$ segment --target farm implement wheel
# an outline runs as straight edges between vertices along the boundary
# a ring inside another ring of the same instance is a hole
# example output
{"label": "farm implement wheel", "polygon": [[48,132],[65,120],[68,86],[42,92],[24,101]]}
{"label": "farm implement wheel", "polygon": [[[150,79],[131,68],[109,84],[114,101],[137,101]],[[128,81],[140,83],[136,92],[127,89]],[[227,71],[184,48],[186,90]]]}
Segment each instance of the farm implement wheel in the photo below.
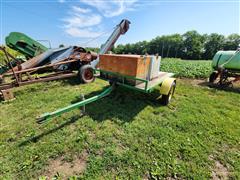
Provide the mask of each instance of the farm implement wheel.
{"label": "farm implement wheel", "polygon": [[162,104],[164,105],[168,105],[172,98],[174,94],[176,86],[176,81],[173,81],[170,88],[169,93],[166,95],[163,94],[162,97]]}
{"label": "farm implement wheel", "polygon": [[226,69],[221,69],[220,73],[218,74],[220,74],[220,78],[218,79],[220,79],[217,84],[220,88],[234,87],[233,86],[232,80],[229,79],[232,77],[233,77],[231,73]]}
{"label": "farm implement wheel", "polygon": [[95,79],[94,75],[94,71],[91,65],[84,65],[82,66],[81,66],[79,70],[78,75],[81,81],[81,82],[86,83],[90,83],[94,81]]}
{"label": "farm implement wheel", "polygon": [[215,83],[214,82],[218,77],[219,73],[215,71],[213,72],[212,72],[209,78],[209,82],[211,83]]}

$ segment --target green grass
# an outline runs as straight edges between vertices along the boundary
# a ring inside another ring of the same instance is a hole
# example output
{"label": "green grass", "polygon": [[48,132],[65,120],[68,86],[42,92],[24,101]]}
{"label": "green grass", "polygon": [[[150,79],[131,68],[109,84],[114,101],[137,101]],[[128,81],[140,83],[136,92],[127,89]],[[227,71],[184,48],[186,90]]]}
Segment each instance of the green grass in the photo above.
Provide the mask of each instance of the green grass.
{"label": "green grass", "polygon": [[169,72],[173,72],[175,73],[177,77],[198,78],[208,78],[210,74],[212,71],[211,65],[212,61],[208,60],[184,60],[172,58],[164,58],[166,59],[162,59],[161,66],[162,64],[161,69],[163,71]]}
{"label": "green grass", "polygon": [[81,93],[91,96],[102,90],[108,84],[100,79],[91,84],[78,85],[71,81],[61,81],[36,84],[23,87],[16,90],[16,100],[0,104],[1,123],[0,134],[0,179],[26,179],[37,178],[43,175],[52,161],[60,156],[66,161],[73,161],[75,157],[84,151],[88,152],[86,170],[81,174],[71,174],[86,179],[140,179],[144,177],[159,178],[173,177],[183,179],[209,179],[214,168],[214,160],[218,161],[228,168],[229,176],[236,179],[240,179],[240,156],[239,152],[240,120],[239,115],[240,93],[221,91],[204,87],[192,85],[189,80],[178,80],[175,97],[169,106],[161,106],[156,99],[157,92],[147,95],[119,88],[109,96],[87,106],[87,115],[81,118],[79,116],[79,110],[72,111],[54,119],[46,124],[41,125],[35,124],[35,117],[39,115],[65,106],[72,102],[78,101]]}
{"label": "green grass", "polygon": [[[7,52],[8,52],[15,57],[19,56],[20,55],[22,54],[6,46],[5,47]],[[0,64],[1,64],[5,65],[5,61],[3,60],[6,60],[6,57],[3,51],[0,50]]]}

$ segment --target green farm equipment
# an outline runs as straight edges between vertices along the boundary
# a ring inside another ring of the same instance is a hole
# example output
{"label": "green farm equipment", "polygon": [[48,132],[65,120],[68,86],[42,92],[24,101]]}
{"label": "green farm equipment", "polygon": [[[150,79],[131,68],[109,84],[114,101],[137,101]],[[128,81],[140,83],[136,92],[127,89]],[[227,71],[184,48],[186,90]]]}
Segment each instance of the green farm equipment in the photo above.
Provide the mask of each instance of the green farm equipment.
{"label": "green farm equipment", "polygon": [[[42,123],[47,121],[54,117],[59,116],[62,114],[81,107],[85,110],[85,105],[96,101],[108,95],[116,88],[120,86],[126,88],[144,93],[151,93],[155,87],[160,86],[160,93],[162,96],[162,102],[165,106],[169,103],[174,93],[176,85],[176,79],[172,77],[175,75],[173,73],[161,72],[158,67],[158,72],[156,76],[152,77],[151,75],[157,73],[152,69],[153,65],[157,63],[160,66],[160,59],[155,57],[155,61],[151,60],[149,66],[147,66],[147,61],[145,57],[138,58],[138,63],[140,60],[142,64],[147,70],[147,74],[146,78],[144,77],[138,78],[140,77],[131,76],[116,72],[104,70],[104,66],[102,66],[101,62],[106,55],[102,55],[104,56],[100,56],[100,68],[95,70],[95,74],[98,74],[100,78],[109,81],[110,86],[101,93],[95,96],[70,105],[66,107],[50,113],[46,113],[37,118],[37,123]],[[124,67],[124,62],[128,66],[135,64],[129,62],[133,61],[130,55],[112,55],[114,56],[108,55],[112,58],[119,59],[118,65],[116,64],[120,69],[121,72],[121,68]],[[144,67],[138,64],[140,68],[137,69],[137,73]],[[112,64],[109,61],[108,64]],[[125,71],[126,73],[130,72]],[[125,60],[127,61],[120,61]]]}
{"label": "green farm equipment", "polygon": [[8,52],[7,51],[5,48],[6,47],[1,46],[0,49],[4,54],[7,58],[0,64],[0,75],[1,75],[8,71],[12,68],[17,66],[17,65],[21,64],[27,60],[27,59],[32,58],[48,50],[48,48],[47,48],[35,40],[24,34],[19,32],[12,32],[5,38],[5,42],[8,47],[17,51],[21,53],[23,55],[21,56],[15,57]]}
{"label": "green farm equipment", "polygon": [[6,47],[2,46],[0,46],[0,51],[4,52],[3,53],[4,56],[5,54],[6,59],[4,58],[1,59],[0,64],[0,85],[2,82],[2,75],[8,71],[12,68],[26,61],[25,57],[23,56],[19,56],[15,57],[6,50]]}
{"label": "green farm equipment", "polygon": [[5,39],[6,45],[11,48],[19,52],[25,56],[26,56],[27,60],[28,58],[32,58],[48,50],[48,48],[41,44],[35,40],[34,40],[28,36],[22,33],[18,32],[11,32]]}
{"label": "green farm equipment", "polygon": [[226,86],[233,85],[232,83],[240,80],[240,49],[235,50],[237,51],[218,51],[213,58],[212,65],[212,67],[214,70],[211,74],[209,78],[209,82],[212,83],[214,83],[218,78],[218,82],[217,83],[221,86]]}

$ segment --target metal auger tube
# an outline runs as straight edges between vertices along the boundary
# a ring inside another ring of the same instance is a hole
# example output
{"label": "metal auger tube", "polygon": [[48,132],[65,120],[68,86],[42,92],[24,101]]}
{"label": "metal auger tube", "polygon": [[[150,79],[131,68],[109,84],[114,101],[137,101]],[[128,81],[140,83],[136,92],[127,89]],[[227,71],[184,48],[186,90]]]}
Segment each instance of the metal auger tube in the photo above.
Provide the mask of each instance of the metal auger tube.
{"label": "metal auger tube", "polygon": [[39,117],[37,117],[37,123],[43,123],[49,120],[54,117],[59,116],[64,113],[68,112],[75,109],[86,105],[87,104],[91,103],[100,99],[108,95],[112,92],[114,88],[114,83],[113,85],[104,90],[103,92],[98,95],[92,97],[68,106],[57,110],[53,112],[47,113],[45,113]]}

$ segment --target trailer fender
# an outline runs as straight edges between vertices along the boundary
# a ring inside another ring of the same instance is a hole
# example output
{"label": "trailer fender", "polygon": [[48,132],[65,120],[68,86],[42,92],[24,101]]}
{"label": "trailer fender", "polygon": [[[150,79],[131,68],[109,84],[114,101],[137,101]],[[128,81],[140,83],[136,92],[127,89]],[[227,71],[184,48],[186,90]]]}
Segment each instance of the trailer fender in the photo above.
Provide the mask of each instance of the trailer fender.
{"label": "trailer fender", "polygon": [[168,95],[171,88],[173,82],[177,80],[174,78],[166,78],[162,83],[160,89],[160,93],[163,95]]}

